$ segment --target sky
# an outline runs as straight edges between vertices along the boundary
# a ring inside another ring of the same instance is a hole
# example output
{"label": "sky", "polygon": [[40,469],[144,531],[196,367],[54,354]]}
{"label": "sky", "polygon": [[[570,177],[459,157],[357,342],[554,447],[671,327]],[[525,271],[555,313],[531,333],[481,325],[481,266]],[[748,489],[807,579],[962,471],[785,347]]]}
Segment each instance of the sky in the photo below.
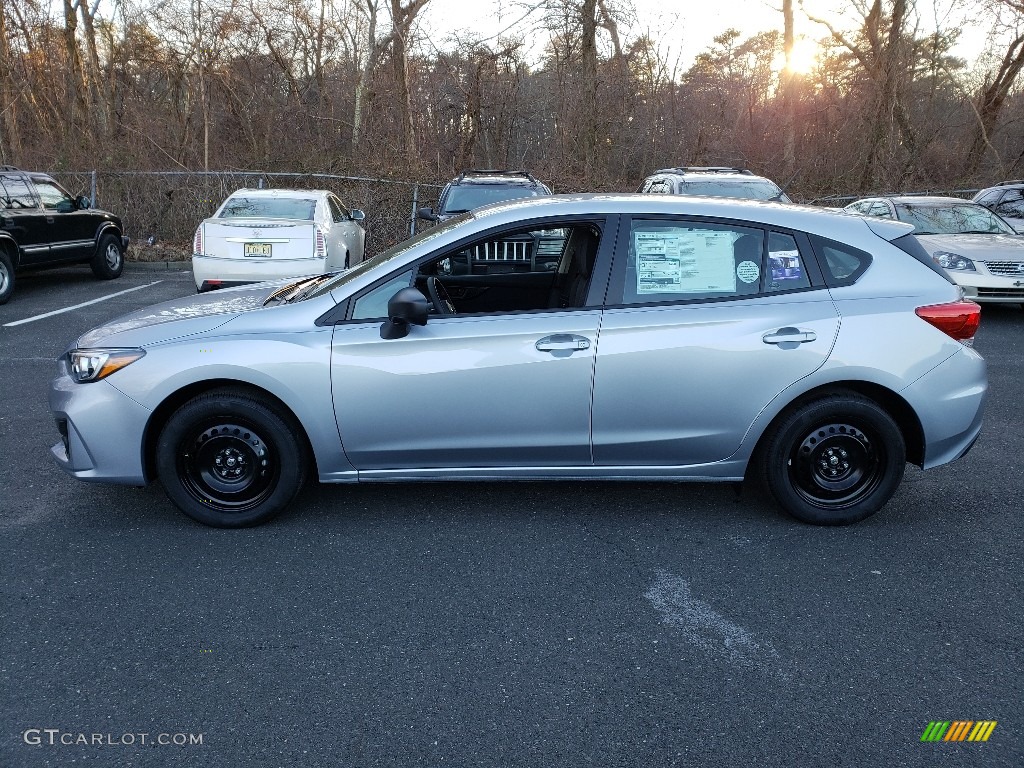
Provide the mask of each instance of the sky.
{"label": "sky", "polygon": [[[627,39],[633,38],[642,30],[648,30],[670,60],[680,56],[680,64],[686,68],[695,55],[712,44],[712,39],[730,27],[736,27],[744,38],[762,31],[782,28],[781,0],[631,0],[636,12],[636,24],[628,30],[620,29]],[[497,35],[524,16],[526,0],[429,0],[421,19],[434,45],[445,49],[444,41],[454,32],[466,29],[479,36]],[[945,27],[958,26],[963,30],[956,54],[973,63],[984,46],[987,30],[977,23],[965,22],[965,3],[961,0],[918,0],[922,27],[934,28],[937,22]],[[807,46],[813,50],[812,42],[827,35],[825,28],[808,20],[800,11],[799,0],[794,0],[796,35],[808,38]],[[804,4],[813,14],[834,20],[842,20],[832,9],[850,6],[849,0],[805,0]],[[539,19],[539,14],[533,13],[526,22]]]}

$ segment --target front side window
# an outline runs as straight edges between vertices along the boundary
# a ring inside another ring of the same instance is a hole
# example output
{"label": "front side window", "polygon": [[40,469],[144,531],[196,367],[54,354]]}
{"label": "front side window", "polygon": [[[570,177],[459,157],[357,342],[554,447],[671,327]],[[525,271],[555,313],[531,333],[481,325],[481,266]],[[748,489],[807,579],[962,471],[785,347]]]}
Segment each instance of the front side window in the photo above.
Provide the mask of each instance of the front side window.
{"label": "front side window", "polygon": [[328,202],[333,222],[340,223],[346,221],[348,218],[348,213],[344,207],[337,198],[329,195]]}
{"label": "front side window", "polygon": [[384,319],[388,316],[387,307],[389,301],[400,289],[410,286],[411,272],[407,270],[382,284],[370,289],[354,301],[351,319],[358,320]]}
{"label": "front side window", "polygon": [[65,191],[57,185],[51,182],[41,181],[36,181],[36,187],[44,208],[51,210],[55,210],[63,202],[65,207],[70,206],[69,210],[74,210],[74,202],[72,197]]}

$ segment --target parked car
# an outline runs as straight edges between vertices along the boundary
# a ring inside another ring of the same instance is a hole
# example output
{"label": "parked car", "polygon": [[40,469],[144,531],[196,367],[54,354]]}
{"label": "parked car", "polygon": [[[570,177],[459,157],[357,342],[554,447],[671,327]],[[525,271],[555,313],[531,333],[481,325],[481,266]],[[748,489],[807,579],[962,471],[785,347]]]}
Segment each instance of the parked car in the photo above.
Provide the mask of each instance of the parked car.
{"label": "parked car", "polygon": [[89,264],[95,276],[101,279],[113,279],[120,276],[129,239],[125,236],[121,220],[112,213],[91,208],[90,199],[84,196],[74,197],[51,177],[43,173],[27,172],[6,165],[0,167],[0,304],[6,303],[13,294],[17,274],[31,270],[81,263]]}
{"label": "parked car", "polygon": [[[261,523],[287,508],[310,473],[329,483],[459,480],[487,481],[569,479],[759,482],[785,511],[809,523],[846,525],[879,511],[901,483],[906,460],[928,469],[963,457],[979,434],[987,385],[985,362],[970,346],[981,312],[922,249],[907,225],[798,206],[670,196],[604,194],[531,199],[481,208],[434,227],[347,271],[276,286],[252,286],[172,301],[129,314],[85,333],[60,360],[49,403],[61,436],[52,452],[62,469],[83,480],[141,485],[158,476],[173,502],[194,519],[223,528]],[[555,270],[456,270],[475,252],[494,252],[494,244],[555,229],[564,234]],[[666,488],[666,504],[679,503]]]}
{"label": "parked car", "polygon": [[756,200],[764,200],[791,203],[790,198],[773,182],[746,169],[727,167],[675,167],[658,170],[646,178],[637,191],[645,194],[691,195],[738,198]]}
{"label": "parked car", "polygon": [[465,171],[446,185],[439,198],[437,209],[430,207],[420,207],[417,212],[418,218],[434,222],[445,221],[456,215],[488,204],[524,198],[550,196],[552,190],[527,171],[483,169]]}
{"label": "parked car", "polygon": [[972,201],[982,205],[998,215],[1016,231],[1020,232],[1024,231],[1024,180],[1003,181],[995,186],[983,189],[974,195]]}
{"label": "parked car", "polygon": [[915,236],[936,262],[963,288],[965,296],[979,302],[1004,303],[1024,303],[1024,235],[1017,234],[1005,221],[982,206],[959,198],[903,196],[868,198],[851,203],[846,210],[856,213],[906,222],[915,226]]}
{"label": "parked car", "polygon": [[198,291],[272,280],[325,274],[349,268],[364,260],[365,231],[360,223],[366,218],[361,210],[347,208],[335,194],[325,190],[276,189],[240,189],[227,198],[213,215],[200,224],[194,235],[192,262],[195,281]]}

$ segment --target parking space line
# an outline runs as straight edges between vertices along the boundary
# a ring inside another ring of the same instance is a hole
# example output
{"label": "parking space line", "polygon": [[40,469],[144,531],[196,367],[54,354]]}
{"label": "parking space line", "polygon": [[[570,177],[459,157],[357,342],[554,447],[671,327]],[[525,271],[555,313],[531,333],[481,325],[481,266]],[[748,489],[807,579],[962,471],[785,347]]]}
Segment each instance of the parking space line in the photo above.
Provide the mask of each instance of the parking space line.
{"label": "parking space line", "polygon": [[39,320],[87,306],[158,284],[163,281],[159,280],[148,284],[139,286],[124,290],[82,303],[23,319],[4,324],[2,327],[12,327],[28,323]]}

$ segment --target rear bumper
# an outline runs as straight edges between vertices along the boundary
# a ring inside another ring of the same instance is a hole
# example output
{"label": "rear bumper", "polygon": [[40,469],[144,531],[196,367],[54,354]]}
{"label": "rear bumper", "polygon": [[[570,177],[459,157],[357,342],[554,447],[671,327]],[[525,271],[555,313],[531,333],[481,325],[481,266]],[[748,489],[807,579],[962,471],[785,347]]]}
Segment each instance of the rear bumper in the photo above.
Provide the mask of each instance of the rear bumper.
{"label": "rear bumper", "polygon": [[325,258],[282,259],[235,258],[217,257],[198,254],[192,254],[192,268],[197,289],[203,291],[203,282],[220,281],[222,285],[230,283],[236,285],[292,278],[300,278],[323,274],[327,271]]}
{"label": "rear bumper", "polygon": [[988,387],[985,360],[971,348],[964,348],[916,381],[900,393],[916,411],[923,429],[925,442],[923,468],[928,469],[956,460],[967,453],[979,436]]}

